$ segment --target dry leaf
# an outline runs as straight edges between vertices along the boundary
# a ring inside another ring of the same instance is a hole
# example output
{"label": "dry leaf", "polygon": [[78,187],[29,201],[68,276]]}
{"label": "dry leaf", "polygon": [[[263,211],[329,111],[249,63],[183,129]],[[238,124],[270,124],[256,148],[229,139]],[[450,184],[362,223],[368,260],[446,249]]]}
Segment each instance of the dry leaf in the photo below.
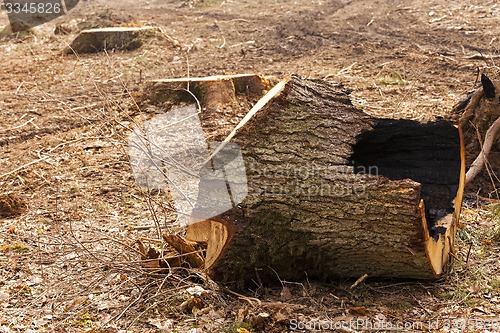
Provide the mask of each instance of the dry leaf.
{"label": "dry leaf", "polygon": [[246,329],[241,327],[237,329],[237,332],[240,333],[249,333],[251,332]]}
{"label": "dry leaf", "polygon": [[209,292],[200,286],[194,286],[186,289],[187,294],[188,293],[192,296],[201,296],[208,293]]}
{"label": "dry leaf", "polygon": [[347,311],[352,315],[356,315],[365,316],[368,312],[368,310],[363,306],[359,307],[352,307]]}
{"label": "dry leaf", "polygon": [[290,316],[287,312],[286,314],[281,312],[281,310],[276,313],[275,312],[274,318],[277,323],[287,322],[290,320]]}
{"label": "dry leaf", "polygon": [[263,312],[253,316],[250,319],[250,325],[251,323],[252,327],[259,328],[263,327],[265,323],[265,322],[270,316],[270,314],[265,312]]}
{"label": "dry leaf", "polygon": [[203,308],[203,302],[200,298],[196,297],[189,298],[191,299],[185,301],[181,304],[178,307],[179,310],[186,313],[192,313],[197,310]]}
{"label": "dry leaf", "polygon": [[157,318],[153,318],[155,319],[150,319],[149,318],[148,323],[154,326],[160,330],[160,332],[164,333],[169,332],[172,330],[174,325],[173,324],[172,320],[168,319],[165,320]]}
{"label": "dry leaf", "polygon": [[468,290],[472,293],[479,293],[477,292],[481,291],[481,287],[477,285],[473,285],[469,287]]}

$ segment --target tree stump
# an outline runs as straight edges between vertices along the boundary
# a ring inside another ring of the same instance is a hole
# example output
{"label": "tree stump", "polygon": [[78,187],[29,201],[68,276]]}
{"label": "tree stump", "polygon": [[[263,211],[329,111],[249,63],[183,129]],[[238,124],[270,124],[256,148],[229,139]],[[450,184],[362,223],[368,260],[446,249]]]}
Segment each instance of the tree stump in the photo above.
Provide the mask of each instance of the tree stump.
{"label": "tree stump", "polygon": [[221,75],[205,77],[197,77],[153,80],[147,83],[141,97],[141,105],[154,105],[166,109],[185,103],[195,103],[203,110],[199,116],[205,133],[208,140],[223,140],[241,120],[245,114],[270,88],[271,84],[268,78],[254,74],[233,74],[231,75]]}
{"label": "tree stump", "polygon": [[5,194],[0,194],[0,218],[11,218],[22,214],[27,209],[27,205],[23,198],[15,194],[11,193]]}
{"label": "tree stump", "polygon": [[[276,282],[280,279],[299,281],[306,278],[326,280],[341,277],[359,277],[367,273],[370,277],[433,279],[443,274],[453,245],[461,206],[465,174],[463,148],[459,129],[445,121],[423,124],[415,121],[372,118],[352,105],[347,92],[342,86],[318,80],[303,80],[293,75],[264,107],[232,133],[230,142],[241,148],[246,171],[248,194],[242,203],[212,219],[188,225],[187,238],[191,241],[206,242],[208,247],[205,268],[213,279],[238,286],[253,282]],[[214,194],[203,183],[212,181],[202,176],[198,203],[213,200]]]}
{"label": "tree stump", "polygon": [[65,51],[66,54],[77,53],[94,53],[106,50],[132,50],[141,47],[146,39],[156,35],[158,31],[158,29],[154,27],[149,27],[114,27],[90,29],[81,31],[79,34]]}

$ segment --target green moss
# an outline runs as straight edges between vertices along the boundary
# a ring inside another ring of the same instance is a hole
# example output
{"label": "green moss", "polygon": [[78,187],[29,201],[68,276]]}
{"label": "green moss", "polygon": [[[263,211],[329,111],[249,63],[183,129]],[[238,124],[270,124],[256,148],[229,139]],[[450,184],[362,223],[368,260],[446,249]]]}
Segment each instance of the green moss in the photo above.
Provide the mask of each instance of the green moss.
{"label": "green moss", "polygon": [[[198,89],[190,89],[190,90],[203,105],[204,103],[207,92],[207,85],[203,84],[198,84],[200,85],[196,85],[196,88]],[[188,102],[190,100],[192,100],[192,96],[190,94]]]}
{"label": "green moss", "polygon": [[491,288],[493,292],[500,294],[500,277],[496,276],[492,278],[489,283],[490,287]]}
{"label": "green moss", "polygon": [[249,225],[234,240],[225,260],[232,267],[225,267],[222,273],[226,282],[237,280],[237,287],[243,287],[246,283],[256,279],[257,274],[264,280],[276,280],[277,276],[273,269],[280,272],[280,278],[298,280],[304,278],[304,270],[309,267],[311,262],[317,262],[316,258],[311,255],[317,256],[318,251],[314,251],[311,247],[309,239],[310,235],[290,228],[292,218],[279,213],[283,210],[278,207],[272,207],[255,213],[250,219]]}
{"label": "green moss", "polygon": [[108,212],[112,209],[111,208],[107,203],[103,202],[95,202],[93,206],[94,210],[97,212]]}
{"label": "green moss", "polygon": [[391,72],[378,79],[377,83],[383,85],[401,85],[406,84],[407,81],[406,81],[400,73],[393,71],[391,71]]}
{"label": "green moss", "polygon": [[488,216],[495,224],[495,225],[491,232],[490,239],[495,242],[500,242],[500,204],[494,204],[489,206],[489,212]]}
{"label": "green moss", "polygon": [[393,301],[386,305],[390,308],[394,310],[405,310],[412,309],[414,306],[407,300],[395,300],[397,301]]}
{"label": "green moss", "polygon": [[13,251],[22,252],[29,252],[29,250],[26,246],[26,245],[22,243],[19,243],[15,244],[10,247]]}
{"label": "green moss", "polygon": [[30,296],[32,293],[32,291],[30,287],[26,285],[25,285],[20,289],[20,293],[26,296]]}
{"label": "green moss", "polygon": [[152,105],[158,105],[156,106],[162,105],[168,102],[168,103],[177,104],[181,102],[184,98],[184,95],[188,93],[180,90],[165,89],[161,88],[149,87],[152,89],[153,93],[148,96],[147,97]]}
{"label": "green moss", "polygon": [[500,223],[500,204],[493,204],[489,206],[489,209],[491,218],[495,220]]}
{"label": "green moss", "polygon": [[76,186],[73,186],[69,188],[69,192],[73,193],[77,193],[81,191],[81,188],[79,186],[75,185]]}
{"label": "green moss", "polygon": [[191,1],[190,1],[193,6],[197,8],[206,8],[210,7],[219,6],[222,2],[222,0],[193,0]]}
{"label": "green moss", "polygon": [[289,104],[287,108],[288,111],[294,113],[301,113],[305,111],[307,109],[311,107],[310,105],[304,104]]}
{"label": "green moss", "polygon": [[227,325],[224,329],[224,332],[227,333],[239,333],[239,329],[241,328],[246,330],[252,332],[252,326],[249,324],[245,322],[240,322],[242,323],[231,323]]}
{"label": "green moss", "polygon": [[70,323],[74,326],[83,327],[91,327],[93,324],[94,323],[91,315],[87,313],[81,313],[83,314],[79,314],[77,318]]}

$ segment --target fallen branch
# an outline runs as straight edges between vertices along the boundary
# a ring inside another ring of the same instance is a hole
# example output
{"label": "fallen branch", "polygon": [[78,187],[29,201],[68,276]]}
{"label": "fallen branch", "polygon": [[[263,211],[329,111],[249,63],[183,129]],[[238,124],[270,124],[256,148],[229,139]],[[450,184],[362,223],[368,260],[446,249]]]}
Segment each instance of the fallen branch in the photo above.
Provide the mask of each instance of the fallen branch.
{"label": "fallen branch", "polygon": [[355,281],[355,283],[350,286],[350,288],[351,290],[355,288],[361,283],[368,278],[368,274],[365,274],[363,275]]}
{"label": "fallen branch", "polygon": [[[256,282],[260,284],[302,280],[360,276],[434,279],[442,273],[454,243],[456,222],[462,200],[452,207],[455,191],[461,194],[466,171],[461,172],[460,137],[458,129],[448,122],[422,123],[414,121],[373,118],[353,107],[347,92],[341,85],[320,80],[306,80],[293,75],[289,80],[275,86],[238,124],[211,155],[215,157],[228,141],[239,147],[245,164],[245,177],[225,177],[227,194],[245,191],[241,204],[230,203],[233,208],[200,222],[193,217],[186,234],[187,240],[207,244],[204,268],[211,279],[239,287]],[[196,211],[207,211],[205,202],[226,204],[212,185],[215,178],[200,179]],[[235,191],[236,186],[245,182],[246,189]],[[378,166],[370,174],[370,166]]]}
{"label": "fallen branch", "polygon": [[197,243],[188,241],[183,237],[176,235],[168,235],[166,234],[162,236],[166,242],[176,250],[179,254],[184,255],[186,260],[191,267],[202,267],[204,260],[200,252],[196,247]]}
{"label": "fallen branch", "polygon": [[474,179],[481,170],[489,154],[495,138],[497,132],[500,127],[500,116],[491,126],[487,131],[485,137],[484,143],[482,148],[479,154],[476,158],[467,172],[466,177],[465,184],[467,184]]}
{"label": "fallen branch", "polygon": [[[474,114],[474,111],[479,103],[479,100],[483,97],[484,93],[483,89],[481,88],[476,90],[471,94],[470,98],[467,102],[467,104],[459,122],[461,127],[464,127],[465,125],[470,119]],[[458,107],[459,107],[463,104],[461,103],[460,102]]]}

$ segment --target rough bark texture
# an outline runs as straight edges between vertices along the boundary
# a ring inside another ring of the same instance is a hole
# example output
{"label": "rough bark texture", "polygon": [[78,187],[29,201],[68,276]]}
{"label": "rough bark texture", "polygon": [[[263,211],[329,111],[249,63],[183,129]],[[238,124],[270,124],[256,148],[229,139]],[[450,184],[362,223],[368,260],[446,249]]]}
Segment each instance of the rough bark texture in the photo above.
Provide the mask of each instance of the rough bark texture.
{"label": "rough bark texture", "polygon": [[[385,120],[374,119],[352,106],[347,92],[341,87],[321,81],[305,81],[293,76],[280,94],[254,116],[230,141],[240,146],[244,157],[248,186],[248,195],[242,204],[202,225],[189,227],[195,229],[226,227],[226,235],[220,239],[208,239],[210,231],[200,232],[206,236],[197,239],[208,242],[208,252],[212,253],[210,246],[222,248],[206,267],[213,278],[228,283],[244,284],[253,281],[301,280],[305,278],[329,279],[339,277],[359,277],[366,273],[372,277],[390,277],[428,279],[439,275],[447,260],[447,253],[442,254],[451,235],[446,230],[452,220],[448,214],[448,223],[434,233],[429,233],[421,199],[422,183],[410,179],[411,170],[422,169],[421,180],[437,180],[432,168],[439,166],[453,174],[445,180],[446,192],[454,193],[457,189],[460,175],[460,148],[457,129],[448,124],[435,125],[399,124],[405,128],[398,133],[403,142],[399,149],[395,146],[398,136],[386,146],[395,162],[406,158],[405,162],[400,162],[394,181],[375,173],[370,167],[378,168],[369,159],[359,162],[353,159],[354,148],[369,133],[373,133]],[[429,241],[435,243],[439,263],[431,264],[426,250]],[[360,155],[373,159],[374,163],[384,163],[384,149],[379,149],[378,156]],[[430,140],[412,140],[420,130],[434,137]],[[436,204],[439,209],[453,212],[452,202]],[[437,151],[450,148],[454,151],[441,159]],[[206,200],[214,194],[201,192],[199,202]],[[409,164],[410,174],[408,178],[404,175],[405,163]],[[417,157],[412,158],[412,150],[418,151]],[[367,168],[362,172],[358,169],[361,165]],[[419,162],[427,159],[425,166]]]}

